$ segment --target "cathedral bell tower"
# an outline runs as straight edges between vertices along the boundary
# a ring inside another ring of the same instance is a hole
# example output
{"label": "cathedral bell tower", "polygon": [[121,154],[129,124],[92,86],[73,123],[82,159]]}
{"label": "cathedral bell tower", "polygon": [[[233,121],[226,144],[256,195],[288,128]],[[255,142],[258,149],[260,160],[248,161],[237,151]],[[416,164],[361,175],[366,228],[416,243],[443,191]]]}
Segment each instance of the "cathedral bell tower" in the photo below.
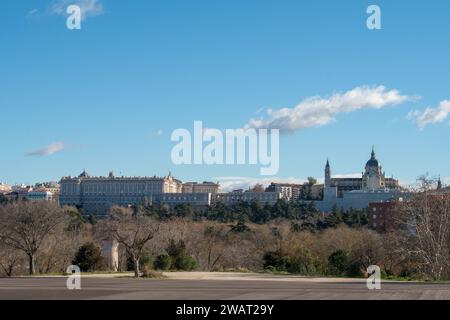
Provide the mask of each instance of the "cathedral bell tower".
{"label": "cathedral bell tower", "polygon": [[331,171],[330,166],[328,158],[326,163],[325,170],[325,179],[324,186],[327,187],[331,187]]}

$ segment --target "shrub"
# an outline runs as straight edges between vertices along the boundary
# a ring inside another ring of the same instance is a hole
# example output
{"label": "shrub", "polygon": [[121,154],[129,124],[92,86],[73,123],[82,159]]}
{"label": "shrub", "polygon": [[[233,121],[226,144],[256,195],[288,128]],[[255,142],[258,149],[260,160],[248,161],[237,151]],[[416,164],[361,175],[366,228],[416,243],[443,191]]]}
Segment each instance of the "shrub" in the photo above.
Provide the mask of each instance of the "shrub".
{"label": "shrub", "polygon": [[352,261],[348,266],[347,270],[346,275],[350,277],[359,277],[363,276],[362,267],[362,266],[361,262],[357,261]]}
{"label": "shrub", "polygon": [[154,262],[154,268],[157,270],[169,270],[171,267],[172,263],[172,259],[169,255],[165,254],[157,256]]}
{"label": "shrub", "polygon": [[162,279],[166,277],[160,272],[153,270],[152,270],[146,266],[145,266],[142,271],[142,277],[145,278]]}
{"label": "shrub", "polygon": [[263,256],[264,262],[264,268],[271,271],[277,271],[301,274],[313,274],[318,272],[319,266],[319,262],[313,258],[308,250],[304,249],[300,249],[292,254],[285,255],[278,251],[276,252],[268,252]]}
{"label": "shrub", "polygon": [[141,266],[151,268],[154,264],[154,257],[150,254],[146,252],[140,258],[140,264]]}
{"label": "shrub", "polygon": [[289,263],[289,258],[282,255],[281,252],[277,251],[278,252],[267,252],[264,256],[263,258],[264,262],[264,268],[273,270],[274,269],[277,271],[287,271],[287,270]]}
{"label": "shrub", "polygon": [[291,273],[304,274],[317,274],[319,267],[319,263],[311,254],[306,248],[301,248],[291,256],[289,258],[287,267],[287,271]]}
{"label": "shrub", "polygon": [[101,266],[102,260],[101,252],[100,248],[93,243],[89,242],[80,247],[72,263],[75,265],[79,266],[81,271],[95,271]]}
{"label": "shrub", "polygon": [[348,266],[348,260],[347,253],[343,250],[338,250],[334,251],[328,258],[328,262],[329,268],[332,274],[340,275],[344,275],[346,273]]}
{"label": "shrub", "polygon": [[181,240],[176,242],[172,239],[167,249],[167,252],[171,259],[172,260],[171,269],[179,270],[183,270],[190,271],[196,268],[197,265],[196,261],[187,253],[185,242]]}
{"label": "shrub", "polygon": [[195,260],[190,256],[186,254],[184,254],[177,257],[176,257],[173,264],[173,268],[177,270],[181,270],[188,271],[194,270],[197,266],[197,264]]}

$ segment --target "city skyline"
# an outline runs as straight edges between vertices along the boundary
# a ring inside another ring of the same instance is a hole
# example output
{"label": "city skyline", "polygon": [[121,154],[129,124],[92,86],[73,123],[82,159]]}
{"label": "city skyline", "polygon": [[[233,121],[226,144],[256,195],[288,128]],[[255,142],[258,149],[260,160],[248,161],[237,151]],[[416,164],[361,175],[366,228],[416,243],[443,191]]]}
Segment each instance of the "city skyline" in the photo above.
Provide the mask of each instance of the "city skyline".
{"label": "city skyline", "polygon": [[[412,184],[418,176],[427,173],[434,177],[440,175],[444,183],[450,183],[450,151],[440,142],[449,130],[450,94],[446,85],[448,81],[450,46],[446,32],[450,26],[446,14],[450,9],[449,2],[437,1],[433,7],[401,1],[377,1],[383,13],[382,30],[372,31],[365,28],[367,1],[301,3],[287,0],[282,6],[272,1],[212,3],[201,1],[187,4],[177,0],[169,4],[140,2],[126,7],[115,1],[90,0],[81,31],[68,31],[65,26],[66,15],[59,8],[64,1],[6,2],[0,13],[2,28],[0,39],[7,44],[2,53],[0,85],[5,89],[0,98],[4,120],[0,181],[11,184],[58,180],[63,176],[78,174],[85,167],[92,175],[105,175],[111,170],[129,176],[163,175],[170,171],[184,181],[217,180],[229,188],[276,181],[299,182],[311,175],[323,181],[323,166],[329,157],[334,176],[360,175],[373,145],[388,177],[392,175],[403,184]],[[259,176],[259,166],[190,165],[178,166],[171,163],[171,132],[178,128],[191,128],[196,120],[203,120],[205,127],[222,129],[248,127],[280,128],[280,170],[276,176]]]}
{"label": "city skyline", "polygon": [[[167,174],[168,175],[155,173],[156,174],[146,176],[144,175],[131,176],[124,174],[120,171],[118,175],[114,170],[109,170],[107,175],[106,173],[95,175],[97,174],[91,175],[87,169],[83,167],[83,171],[79,174],[71,174],[63,176],[53,181],[58,182],[62,179],[69,178],[75,178],[79,176],[86,176],[88,175],[95,178],[106,178],[109,176],[113,176],[125,178],[160,178],[172,176],[183,183],[200,182],[206,182],[210,181],[219,183],[222,191],[227,192],[240,189],[246,190],[252,188],[257,184],[261,184],[265,187],[267,187],[272,183],[299,184],[307,183],[309,178],[297,178],[293,177],[287,178],[276,178],[269,176],[259,178],[237,177],[227,177],[225,178],[215,177],[215,179],[200,178],[194,181],[189,181],[173,175],[171,171]],[[326,165],[331,167],[331,178],[335,178],[339,179],[346,178],[361,178],[365,172],[349,174],[335,174],[329,158],[326,158]],[[410,187],[415,185],[417,183],[406,183],[399,180],[393,175],[385,177],[397,180],[402,187]],[[438,179],[445,187],[447,184],[447,180],[439,175],[437,176],[428,176],[432,179]],[[317,184],[325,184],[325,175],[321,176],[309,176],[317,179]],[[16,183],[11,185],[31,185],[52,181],[50,180],[42,180],[30,184]],[[376,157],[375,148],[373,145],[371,157]],[[379,161],[381,166],[383,161]],[[385,173],[384,169],[382,172]]]}

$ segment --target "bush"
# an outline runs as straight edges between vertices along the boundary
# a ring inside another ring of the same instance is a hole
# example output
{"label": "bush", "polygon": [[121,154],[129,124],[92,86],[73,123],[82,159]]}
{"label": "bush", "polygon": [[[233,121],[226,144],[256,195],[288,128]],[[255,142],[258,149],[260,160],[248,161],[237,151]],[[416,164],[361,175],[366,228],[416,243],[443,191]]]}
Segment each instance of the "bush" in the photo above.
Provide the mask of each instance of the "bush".
{"label": "bush", "polygon": [[172,267],[177,270],[190,271],[194,270],[197,266],[197,264],[195,260],[190,256],[186,254],[184,254],[175,258],[174,262]]}
{"label": "bush", "polygon": [[319,268],[319,264],[317,260],[313,258],[312,254],[308,250],[304,248],[300,248],[295,254],[289,257],[287,268],[287,272],[306,275],[311,274],[316,274]]}
{"label": "bush", "polygon": [[263,258],[264,262],[264,268],[267,269],[273,270],[274,269],[277,271],[287,271],[287,270],[289,263],[289,258],[282,255],[281,252],[277,251],[278,252],[267,252],[264,256]]}
{"label": "bush", "polygon": [[144,253],[140,258],[140,265],[144,267],[147,267],[151,269],[151,268],[154,264],[154,258],[151,254],[147,253]]}
{"label": "bush", "polygon": [[169,255],[165,254],[157,256],[154,262],[154,268],[157,270],[169,270],[171,267],[172,263],[172,259]]}
{"label": "bush", "polygon": [[358,261],[352,261],[348,266],[347,270],[346,275],[350,277],[361,277],[363,276],[362,267],[361,263]]}
{"label": "bush", "polygon": [[85,272],[88,271],[95,271],[101,266],[102,260],[101,252],[100,248],[93,243],[89,242],[80,247],[72,263],[73,264],[79,266],[80,270]]}
{"label": "bush", "polygon": [[[144,252],[141,256],[139,260],[139,265],[142,267],[149,267],[149,268],[153,267],[154,263],[153,259],[154,260],[152,255],[146,252]],[[133,258],[129,255],[127,255],[126,264],[126,270],[129,271],[134,271],[134,263]]]}
{"label": "bush", "polygon": [[264,262],[264,268],[270,271],[274,271],[294,273],[301,274],[313,274],[317,273],[319,268],[318,263],[311,255],[309,251],[305,249],[301,249],[290,255],[283,255],[280,251],[274,252],[268,252],[263,256]]}
{"label": "bush", "polygon": [[191,271],[197,267],[197,263],[187,252],[185,243],[181,240],[176,242],[172,239],[167,249],[167,252],[170,257],[172,262],[171,265],[171,269]]}
{"label": "bush", "polygon": [[348,266],[348,260],[347,253],[344,251],[339,249],[339,250],[334,251],[328,258],[329,269],[332,274],[339,275],[343,275],[346,273]]}
{"label": "bush", "polygon": [[142,271],[142,277],[145,278],[162,279],[166,277],[160,272],[158,272],[147,267],[144,267]]}

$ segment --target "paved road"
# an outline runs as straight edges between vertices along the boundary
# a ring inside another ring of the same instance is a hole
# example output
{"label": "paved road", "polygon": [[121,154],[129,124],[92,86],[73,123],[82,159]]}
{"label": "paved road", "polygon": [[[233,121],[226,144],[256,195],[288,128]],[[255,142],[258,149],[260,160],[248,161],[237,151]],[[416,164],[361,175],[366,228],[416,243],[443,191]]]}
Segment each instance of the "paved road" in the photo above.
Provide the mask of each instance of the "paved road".
{"label": "paved road", "polygon": [[263,299],[292,299],[296,300],[307,299],[441,299],[450,300],[450,284],[404,283],[382,283],[382,289],[374,291],[368,290],[365,285],[365,281],[329,281],[321,279],[320,281],[303,280],[288,281],[254,280],[186,280],[165,279],[161,280],[120,278],[89,278],[82,278],[82,290],[66,290],[66,278],[22,278],[0,279],[0,299],[126,299],[178,299],[182,300],[201,299],[234,299],[238,300]]}

